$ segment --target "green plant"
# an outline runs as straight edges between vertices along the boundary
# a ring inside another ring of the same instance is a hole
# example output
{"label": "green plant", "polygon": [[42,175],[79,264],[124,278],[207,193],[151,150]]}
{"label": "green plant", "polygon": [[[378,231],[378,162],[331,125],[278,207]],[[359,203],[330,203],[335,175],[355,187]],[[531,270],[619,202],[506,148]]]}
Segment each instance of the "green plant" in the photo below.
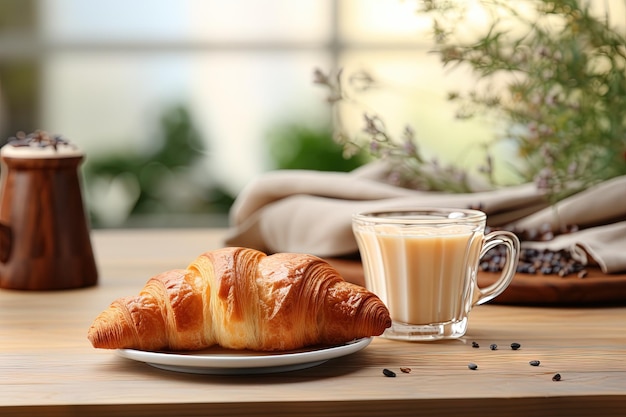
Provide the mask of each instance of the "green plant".
{"label": "green plant", "polygon": [[388,182],[397,186],[423,190],[443,190],[455,192],[471,192],[472,188],[466,172],[451,165],[445,167],[435,159],[426,159],[422,154],[412,128],[407,124],[400,139],[396,138],[388,132],[383,119],[377,115],[367,113],[363,115],[364,125],[360,135],[355,135],[343,128],[339,111],[339,104],[343,102],[354,103],[358,102],[358,94],[377,86],[376,80],[370,75],[362,71],[346,76],[341,69],[335,74],[327,74],[317,68],[314,73],[314,82],[328,89],[329,93],[327,99],[334,111],[335,125],[333,140],[342,147],[344,156],[350,157],[356,154],[368,154],[375,159],[385,159],[389,161]]}
{"label": "green plant", "polygon": [[[219,187],[211,183],[208,175],[194,176],[192,171],[202,163],[201,158],[206,154],[200,133],[196,129],[188,110],[182,106],[175,106],[165,111],[160,118],[160,130],[153,140],[154,146],[144,153],[136,152],[113,153],[88,157],[84,167],[86,188],[94,192],[102,182],[109,183],[115,182],[123,187],[126,192],[124,198],[130,200],[129,215],[157,214],[226,213],[232,204],[234,198]],[[96,227],[106,223],[99,212],[91,207],[91,217]],[[116,221],[126,220],[116,218]]]}
{"label": "green plant", "polygon": [[[432,16],[434,48],[445,68],[466,67],[477,77],[477,83],[467,91],[450,91],[449,99],[459,104],[457,117],[464,119],[485,116],[493,117],[493,123],[505,125],[495,141],[513,141],[523,164],[520,172],[522,180],[533,181],[554,202],[597,183],[626,173],[626,41],[620,30],[611,26],[607,17],[592,9],[590,0],[477,0],[472,2],[447,0],[423,0],[418,11]],[[405,139],[390,145],[395,158],[404,162],[397,165],[404,177],[421,177],[432,173],[427,162],[420,158],[415,141]],[[388,144],[385,132],[379,123],[372,128],[366,126],[370,144]],[[332,86],[331,101],[343,99],[340,82],[333,83],[330,76],[318,73],[318,83]],[[454,187],[454,181],[430,182],[426,185],[449,191],[465,191],[467,187]],[[488,19],[487,24],[467,30],[473,24],[470,14],[478,10]],[[492,174],[489,156],[483,170],[487,175]],[[379,120],[370,116],[365,124]],[[397,146],[402,142],[415,144],[411,146]]]}
{"label": "green plant", "polygon": [[[502,138],[516,142],[521,157],[527,162],[524,178],[535,181],[556,200],[601,181],[626,173],[626,40],[618,30],[610,26],[607,17],[599,16],[592,11],[591,2],[582,0],[484,1],[478,3],[492,16],[492,21],[481,36],[473,42],[463,42],[457,34],[467,16],[462,6],[451,7],[448,2],[432,0],[425,2],[425,13],[435,13],[434,33],[438,52],[444,65],[468,65],[481,80],[488,81],[487,85],[465,94],[451,92],[449,98],[462,103],[459,117],[472,117],[482,110],[493,112],[509,122]],[[496,84],[502,73],[504,79],[500,86]]]}
{"label": "green plant", "polygon": [[333,131],[328,128],[315,129],[300,125],[291,125],[275,129],[268,137],[267,140],[270,158],[274,169],[302,169],[326,171],[348,172],[362,165],[368,161],[368,155],[363,152],[348,155],[344,155],[342,146],[333,140]]}

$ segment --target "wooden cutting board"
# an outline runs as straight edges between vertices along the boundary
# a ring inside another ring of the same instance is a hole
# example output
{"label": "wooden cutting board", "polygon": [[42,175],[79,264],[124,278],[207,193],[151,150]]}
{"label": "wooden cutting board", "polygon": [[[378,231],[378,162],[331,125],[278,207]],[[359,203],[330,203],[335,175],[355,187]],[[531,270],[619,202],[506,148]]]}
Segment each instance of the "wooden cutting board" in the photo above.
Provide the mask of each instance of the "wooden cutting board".
{"label": "wooden cutting board", "polygon": [[[589,267],[586,278],[579,278],[575,275],[563,277],[557,275],[525,274],[517,274],[507,289],[499,296],[489,302],[496,304],[532,305],[553,305],[557,306],[570,305],[578,306],[617,305],[626,305],[626,274],[605,274],[596,267]],[[346,280],[364,286],[364,278],[362,265],[359,260],[343,259],[327,259],[327,261],[339,271]],[[494,282],[498,278],[498,274],[481,272],[478,276],[479,287],[485,287]]]}

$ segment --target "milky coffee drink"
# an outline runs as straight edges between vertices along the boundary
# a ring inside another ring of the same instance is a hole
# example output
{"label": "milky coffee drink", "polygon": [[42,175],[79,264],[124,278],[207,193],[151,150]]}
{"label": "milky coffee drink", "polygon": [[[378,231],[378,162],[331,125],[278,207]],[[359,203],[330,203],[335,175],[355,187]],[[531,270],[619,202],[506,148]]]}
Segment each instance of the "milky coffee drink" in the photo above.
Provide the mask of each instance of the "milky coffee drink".
{"label": "milky coffee drink", "polygon": [[[466,332],[468,314],[474,304],[480,304],[496,296],[507,287],[514,273],[519,243],[514,236],[506,232],[498,232],[484,237],[485,216],[482,212],[451,209],[432,209],[430,210],[355,214],[353,226],[363,263],[366,286],[383,300],[389,309],[394,323],[391,329],[384,333],[386,337],[410,340],[429,340],[459,337]],[[479,259],[490,248],[502,243],[509,248],[507,262],[503,275],[497,283],[483,291],[477,287],[476,278]]]}

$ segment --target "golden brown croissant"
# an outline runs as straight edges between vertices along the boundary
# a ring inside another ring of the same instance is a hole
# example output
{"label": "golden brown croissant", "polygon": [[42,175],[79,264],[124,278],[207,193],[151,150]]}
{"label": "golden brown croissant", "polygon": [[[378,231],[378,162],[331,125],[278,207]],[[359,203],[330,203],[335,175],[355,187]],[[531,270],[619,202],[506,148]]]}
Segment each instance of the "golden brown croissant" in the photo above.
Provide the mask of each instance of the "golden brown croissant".
{"label": "golden brown croissant", "polygon": [[167,271],[150,279],[138,296],[117,299],[96,318],[89,330],[88,337],[95,348],[131,348],[145,350],[197,350],[217,345],[227,348],[266,351],[290,350],[317,344],[336,344],[367,336],[379,335],[392,324],[388,310],[377,296],[363,288],[345,281],[334,268],[318,257],[303,254],[281,253],[268,256],[262,252],[245,248],[226,248],[204,253],[185,269]]}

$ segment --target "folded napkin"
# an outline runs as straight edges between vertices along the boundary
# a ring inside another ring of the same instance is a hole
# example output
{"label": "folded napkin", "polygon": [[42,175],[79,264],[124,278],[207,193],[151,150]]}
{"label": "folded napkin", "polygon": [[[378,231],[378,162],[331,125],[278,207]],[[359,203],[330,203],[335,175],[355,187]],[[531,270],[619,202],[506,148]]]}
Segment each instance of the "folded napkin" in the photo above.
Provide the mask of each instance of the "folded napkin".
{"label": "folded napkin", "polygon": [[498,189],[461,194],[412,190],[393,186],[383,181],[384,164],[376,162],[348,173],[295,170],[282,170],[265,173],[248,184],[238,196],[230,211],[231,231],[226,240],[227,245],[252,247],[267,252],[305,252],[328,258],[356,254],[358,250],[351,226],[352,213],[368,210],[425,207],[481,208],[487,214],[489,227],[518,226],[522,231],[549,227],[556,232],[566,225],[577,225],[580,231],[560,235],[547,242],[529,242],[536,247],[570,251],[582,263],[597,263],[604,273],[626,272],[626,176],[604,182],[552,205],[538,192],[532,183]]}

